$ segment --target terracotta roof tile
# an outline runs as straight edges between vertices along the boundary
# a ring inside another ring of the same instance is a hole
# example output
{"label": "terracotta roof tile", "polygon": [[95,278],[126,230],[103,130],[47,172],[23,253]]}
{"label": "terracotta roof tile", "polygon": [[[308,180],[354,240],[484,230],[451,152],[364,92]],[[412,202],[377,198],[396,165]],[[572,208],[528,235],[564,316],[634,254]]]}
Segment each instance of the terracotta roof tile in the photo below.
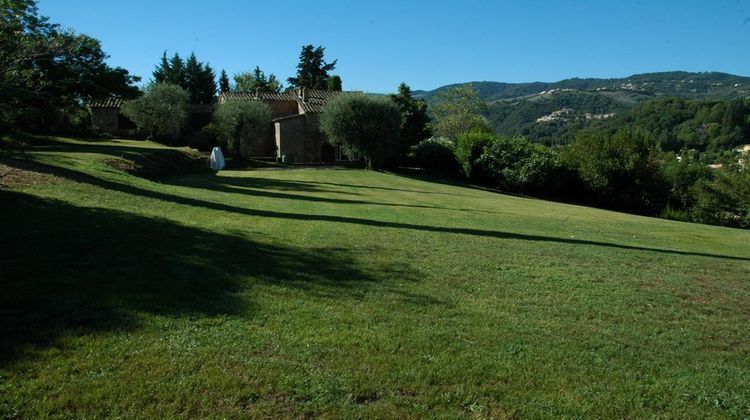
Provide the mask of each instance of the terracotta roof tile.
{"label": "terracotta roof tile", "polygon": [[222,93],[219,98],[219,102],[226,100],[250,100],[259,99],[267,101],[297,101],[297,94],[293,91],[289,91],[287,92],[276,93],[268,92],[259,92],[256,96],[256,93],[236,93],[232,92]]}
{"label": "terracotta roof tile", "polygon": [[345,92],[330,92],[323,90],[306,89],[304,94],[305,100],[300,97],[300,91],[297,89],[279,93],[269,93],[265,92],[255,93],[224,93],[220,95],[219,101],[220,103],[226,100],[253,100],[276,101],[293,101],[297,102],[305,113],[316,113],[320,112],[323,106],[330,100]]}
{"label": "terracotta roof tile", "polygon": [[108,97],[110,98],[96,100],[92,101],[89,105],[90,108],[119,108],[123,105],[124,101],[122,98],[116,97]]}

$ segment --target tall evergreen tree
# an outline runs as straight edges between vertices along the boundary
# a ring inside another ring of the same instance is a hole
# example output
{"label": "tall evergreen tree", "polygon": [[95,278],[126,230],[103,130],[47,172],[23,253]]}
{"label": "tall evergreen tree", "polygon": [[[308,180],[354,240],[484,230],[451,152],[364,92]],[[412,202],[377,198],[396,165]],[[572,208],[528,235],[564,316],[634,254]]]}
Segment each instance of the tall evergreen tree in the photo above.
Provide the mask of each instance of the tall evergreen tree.
{"label": "tall evergreen tree", "polygon": [[222,69],[219,80],[219,93],[226,93],[230,91],[230,83],[229,78],[225,70]]}
{"label": "tall evergreen tree", "polygon": [[312,45],[307,45],[302,47],[300,55],[300,61],[297,67],[297,73],[296,77],[291,77],[287,79],[288,83],[293,87],[303,87],[313,89],[327,89],[329,76],[328,72],[334,70],[337,63],[337,59],[328,64],[324,59],[324,54],[325,48],[321,46],[315,47]]}
{"label": "tall evergreen tree", "polygon": [[401,153],[407,152],[410,147],[431,136],[429,126],[430,119],[427,112],[427,103],[422,99],[414,99],[412,95],[410,87],[404,83],[400,83],[398,90],[399,93],[388,95],[397,107],[401,115],[400,133]]}
{"label": "tall evergreen tree", "polygon": [[338,91],[342,91],[342,81],[339,75],[332,75],[328,80],[327,86],[327,90],[330,92]]}
{"label": "tall evergreen tree", "polygon": [[216,90],[215,74],[210,65],[202,63],[198,60],[194,53],[184,62],[177,52],[172,58],[168,59],[165,51],[160,62],[156,67],[153,73],[153,78],[156,83],[167,83],[176,85],[186,90],[189,94],[190,103],[203,104],[212,103]]}
{"label": "tall evergreen tree", "polygon": [[177,52],[176,52],[169,62],[170,66],[169,65],[170,70],[167,74],[167,78],[166,82],[180,86],[185,88],[186,84],[186,77],[185,64]]}
{"label": "tall evergreen tree", "polygon": [[198,61],[194,53],[192,52],[185,65],[185,84],[184,88],[190,93],[190,103],[204,104],[211,103],[216,92],[215,74],[209,64],[204,64]]}
{"label": "tall evergreen tree", "polygon": [[166,49],[163,53],[160,63],[157,65],[152,74],[153,76],[154,82],[159,83],[165,83],[168,76],[167,76],[170,71],[170,64],[167,56]]}

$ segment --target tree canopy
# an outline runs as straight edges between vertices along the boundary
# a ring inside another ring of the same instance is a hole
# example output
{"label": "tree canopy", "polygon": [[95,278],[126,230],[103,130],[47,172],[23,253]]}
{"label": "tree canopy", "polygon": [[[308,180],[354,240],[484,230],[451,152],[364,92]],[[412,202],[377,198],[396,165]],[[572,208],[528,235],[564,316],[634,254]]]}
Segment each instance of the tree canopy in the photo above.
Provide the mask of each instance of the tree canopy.
{"label": "tree canopy", "polygon": [[297,68],[297,73],[295,77],[290,77],[287,80],[291,87],[301,87],[325,90],[328,86],[329,72],[335,69],[338,60],[334,60],[329,63],[324,60],[324,56],[325,48],[321,46],[315,47],[310,44],[302,47]]}
{"label": "tree canopy", "polygon": [[342,81],[341,77],[337,75],[333,75],[328,79],[327,90],[331,92],[338,91],[342,91]]}
{"label": "tree canopy", "polygon": [[0,9],[0,130],[10,127],[49,130],[65,125],[70,115],[82,110],[82,106],[92,100],[115,95],[131,99],[140,93],[135,85],[140,79],[121,67],[112,68],[104,61],[109,57],[102,51],[100,42],[94,38],[68,30],[64,30],[58,25],[49,22],[49,18],[39,15],[35,0],[3,0]]}
{"label": "tree canopy", "polygon": [[404,83],[400,83],[398,93],[389,95],[401,114],[400,133],[400,152],[405,153],[413,146],[430,137],[431,133],[429,127],[430,119],[427,113],[427,105],[424,100],[413,98],[410,87]]}
{"label": "tree canopy", "polygon": [[123,106],[123,113],[138,126],[138,128],[149,133],[149,137],[158,140],[171,140],[179,136],[181,127],[185,123],[187,116],[187,107],[189,96],[187,91],[175,84],[163,83],[154,83],[148,87],[144,95],[137,99],[125,102]]}
{"label": "tree canopy", "polygon": [[228,146],[236,158],[247,158],[253,155],[253,148],[269,135],[272,122],[272,116],[270,108],[265,103],[258,101],[228,100],[218,105],[213,121],[212,128],[221,142]]}
{"label": "tree canopy", "polygon": [[228,76],[225,70],[222,70],[219,79],[219,93],[226,93],[230,91],[230,81]]}
{"label": "tree canopy", "polygon": [[244,93],[267,92],[279,92],[283,89],[283,85],[278,80],[274,74],[270,74],[267,76],[258,66],[251,72],[244,72],[234,75],[234,91]]}
{"label": "tree canopy", "polygon": [[455,141],[460,135],[477,130],[491,131],[482,114],[487,106],[470,84],[466,84],[448,89],[439,93],[435,102],[431,108],[433,120],[430,126],[435,135]]}
{"label": "tree canopy", "polygon": [[208,63],[199,62],[195,54],[193,52],[185,62],[176,52],[169,60],[165,51],[159,63],[153,72],[153,78],[156,83],[166,83],[176,85],[181,87],[187,91],[189,95],[189,102],[196,104],[208,104],[213,103],[217,89],[214,71]]}
{"label": "tree canopy", "polygon": [[361,155],[365,160],[368,170],[382,166],[386,160],[394,156],[397,148],[400,123],[401,118],[397,108],[388,98],[359,94],[342,94],[327,103],[323,108],[320,118],[320,125],[322,130],[327,136],[331,143],[341,146],[348,155]]}

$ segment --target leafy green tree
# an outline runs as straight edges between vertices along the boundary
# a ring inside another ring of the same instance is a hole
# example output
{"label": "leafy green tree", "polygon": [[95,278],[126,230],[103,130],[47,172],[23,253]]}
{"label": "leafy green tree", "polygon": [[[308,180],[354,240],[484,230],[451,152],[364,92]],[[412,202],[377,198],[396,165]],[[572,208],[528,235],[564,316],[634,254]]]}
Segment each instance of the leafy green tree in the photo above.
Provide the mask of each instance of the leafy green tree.
{"label": "leafy green tree", "polygon": [[436,101],[432,106],[432,121],[429,126],[435,135],[454,141],[464,134],[474,131],[492,131],[482,115],[486,108],[486,105],[469,83],[447,89],[438,93]]}
{"label": "leafy green tree", "polygon": [[228,76],[225,70],[222,70],[220,75],[219,82],[219,93],[226,93],[230,91],[230,81]]}
{"label": "leafy green tree", "polygon": [[142,130],[148,132],[150,138],[157,140],[172,140],[178,137],[181,129],[187,118],[187,107],[189,99],[189,93],[177,85],[165,83],[156,83],[149,86],[142,97],[137,99],[125,102],[122,109],[123,113]]}
{"label": "leafy green tree", "polygon": [[455,143],[454,151],[456,159],[464,176],[470,179],[481,182],[486,182],[490,177],[484,170],[480,160],[485,149],[488,146],[496,139],[496,135],[488,131],[477,130],[466,133],[460,134]]}
{"label": "leafy green tree", "polygon": [[668,193],[668,187],[662,171],[658,157],[658,147],[653,137],[642,131],[622,129],[612,135],[600,132],[583,131],[578,134],[575,143],[566,151],[565,160],[577,171],[587,187],[598,199],[601,204],[620,209],[650,214],[655,214],[664,206]]}
{"label": "leafy green tree", "polygon": [[320,127],[332,144],[339,145],[348,154],[360,154],[365,160],[367,169],[380,168],[385,162],[396,154],[397,150],[400,121],[400,115],[395,105],[389,99],[361,94],[342,94],[327,103],[323,108],[320,118]]}
{"label": "leafy green tree", "polygon": [[213,130],[219,140],[227,146],[234,156],[241,159],[253,156],[254,148],[263,143],[266,138],[271,135],[272,115],[270,108],[265,103],[258,101],[229,100],[219,104],[214,114]]}
{"label": "leafy green tree", "polygon": [[139,79],[120,67],[112,68],[106,64],[107,55],[102,51],[100,42],[93,38],[67,30],[62,30],[58,25],[50,23],[47,17],[39,16],[35,0],[3,0],[0,5],[0,130],[12,127],[34,130],[49,130],[64,125],[71,115],[82,113],[83,105],[92,100],[114,95],[130,98],[140,94],[135,84]]}
{"label": "leafy green tree", "polygon": [[342,91],[342,82],[341,77],[337,75],[333,75],[328,79],[327,90],[330,92]]}
{"label": "leafy green tree", "polygon": [[258,66],[251,72],[245,72],[234,75],[234,80],[235,84],[234,91],[244,93],[267,92],[280,92],[283,88],[282,84],[279,82],[274,74],[267,75]]}
{"label": "leafy green tree", "polygon": [[685,211],[689,211],[694,207],[697,199],[694,186],[702,180],[709,180],[713,179],[714,171],[706,165],[702,164],[690,153],[685,152],[680,155],[680,160],[676,159],[666,163],[664,170],[666,179],[669,185],[669,199],[667,204],[674,210]]}
{"label": "leafy green tree", "polygon": [[750,170],[739,170],[732,168],[728,170],[718,170],[712,179],[701,179],[694,186],[696,201],[691,213],[691,218],[697,222],[744,228],[750,228]]}
{"label": "leafy green tree", "polygon": [[319,89],[323,90],[327,89],[329,76],[329,72],[335,69],[338,60],[328,63],[324,60],[324,54],[325,48],[321,46],[315,47],[311,45],[302,46],[302,50],[299,57],[300,61],[297,67],[297,73],[295,77],[291,77],[286,79],[292,88],[303,87],[313,89]]}
{"label": "leafy green tree", "polygon": [[400,83],[398,93],[389,95],[390,99],[395,103],[401,115],[400,132],[400,152],[405,153],[409,151],[411,147],[430,137],[431,133],[429,127],[430,120],[427,111],[427,105],[424,100],[413,98],[410,87],[404,83]]}

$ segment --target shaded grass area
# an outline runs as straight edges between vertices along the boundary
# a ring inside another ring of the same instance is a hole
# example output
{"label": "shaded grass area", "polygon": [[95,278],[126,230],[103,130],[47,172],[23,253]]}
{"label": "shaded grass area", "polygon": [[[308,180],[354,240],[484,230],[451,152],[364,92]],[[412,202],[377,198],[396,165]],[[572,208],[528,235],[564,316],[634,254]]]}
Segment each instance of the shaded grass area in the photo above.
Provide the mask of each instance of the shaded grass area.
{"label": "shaded grass area", "polygon": [[[106,144],[54,140],[2,161],[55,176],[56,182],[0,191],[2,240],[0,269],[0,414],[11,416],[309,416],[354,417],[454,416],[743,417],[750,415],[750,332],[750,236],[744,231],[680,223],[509,196],[393,175],[352,170],[230,171],[165,178],[160,184],[124,174],[102,163],[113,154]],[[154,145],[120,140],[110,144],[141,155]]]}
{"label": "shaded grass area", "polygon": [[[266,282],[307,289],[314,284],[316,291],[339,295],[375,280],[351,264],[345,249],[329,248],[303,250],[257,243],[232,234],[217,234],[199,229],[184,227],[162,219],[141,217],[113,210],[75,207],[60,201],[0,190],[0,199],[4,204],[0,217],[14,224],[14,235],[5,236],[9,243],[1,258],[3,269],[3,294],[0,298],[0,355],[5,362],[18,356],[17,350],[27,344],[50,345],[70,328],[84,334],[101,329],[136,328],[138,323],[129,316],[132,310],[175,317],[197,315],[207,316],[226,315],[252,316],[253,310],[235,297],[247,286],[236,281],[236,275],[251,275]],[[40,264],[25,264],[33,255],[43,258]]]}

